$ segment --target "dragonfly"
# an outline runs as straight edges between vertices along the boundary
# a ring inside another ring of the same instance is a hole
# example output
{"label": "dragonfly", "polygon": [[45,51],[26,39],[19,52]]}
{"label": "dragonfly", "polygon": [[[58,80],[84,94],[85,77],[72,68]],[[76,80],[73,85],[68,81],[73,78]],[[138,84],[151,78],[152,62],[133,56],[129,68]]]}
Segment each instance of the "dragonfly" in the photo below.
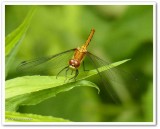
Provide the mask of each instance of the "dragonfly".
{"label": "dragonfly", "polygon": [[[74,76],[69,79],[69,80],[76,79],[76,77],[77,77],[79,73],[79,69],[82,64],[83,66],[84,71],[88,71],[85,69],[84,62],[85,61],[83,61],[86,56],[88,56],[92,59],[93,58],[97,58],[98,60],[98,57],[89,52],[87,49],[88,46],[91,41],[92,38],[95,32],[95,30],[96,29],[92,28],[87,40],[86,41],[81,47],[75,48],[59,53],[58,54],[47,57],[40,58],[27,61],[25,61],[21,62],[21,63],[18,67],[18,71],[20,71],[32,68],[39,65],[51,60],[53,61],[51,62],[56,62],[54,61],[58,59],[57,58],[63,55],[67,55],[69,53],[73,53],[73,55],[71,59],[69,59],[68,64],[63,68],[59,71],[56,77],[57,79],[61,72],[63,72],[65,70],[67,76],[67,72],[70,70],[75,73]],[[58,62],[57,63],[58,65]]]}
{"label": "dragonfly", "polygon": [[[77,76],[78,76],[80,67],[83,67],[83,71],[87,71],[85,67],[85,65],[84,61],[87,56],[89,60],[93,66],[97,71],[101,78],[104,85],[108,85],[108,84],[107,79],[103,77],[106,77],[112,80],[112,81],[116,81],[119,79],[115,79],[118,77],[114,74],[117,74],[117,69],[114,68],[110,69],[103,73],[99,72],[98,67],[103,66],[105,66],[111,64],[106,61],[88,51],[87,49],[92,39],[96,29],[92,28],[90,33],[85,43],[80,47],[71,49],[57,54],[46,57],[42,57],[35,59],[21,62],[19,66],[18,67],[18,71],[21,71],[30,69],[34,69],[34,68],[46,63],[47,62],[51,63],[51,68],[55,68],[60,67],[60,69],[57,73],[56,77],[58,80],[58,76],[63,72],[64,72],[66,77],[67,77],[69,71],[71,71],[71,75],[72,75],[74,71],[74,75],[68,80],[72,80],[72,79],[76,80]],[[107,86],[107,90],[110,94],[111,88],[109,86]],[[121,76],[123,72],[120,72]],[[111,93],[110,95],[113,96]],[[46,67],[48,67],[47,65]],[[111,97],[113,98],[115,97]]]}

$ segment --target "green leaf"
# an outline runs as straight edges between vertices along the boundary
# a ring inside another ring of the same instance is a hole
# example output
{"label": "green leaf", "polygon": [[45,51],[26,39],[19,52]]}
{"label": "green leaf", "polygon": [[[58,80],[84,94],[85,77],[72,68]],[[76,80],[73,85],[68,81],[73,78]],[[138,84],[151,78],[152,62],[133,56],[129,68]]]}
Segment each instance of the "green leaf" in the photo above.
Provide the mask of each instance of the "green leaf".
{"label": "green leaf", "polygon": [[32,114],[24,114],[16,112],[5,112],[5,121],[8,122],[70,122],[70,121],[65,119],[53,117],[51,116],[44,116]]}
{"label": "green leaf", "polygon": [[35,8],[33,8],[28,14],[27,16],[21,25],[9,34],[6,36],[5,43],[5,54],[7,57],[8,53],[9,55],[10,53],[15,46],[24,36],[29,26],[33,15],[35,11]]}
{"label": "green leaf", "polygon": [[28,14],[22,24],[17,28],[9,34],[6,36],[5,41],[5,56],[7,57],[6,60],[6,71],[5,69],[6,77],[9,70],[10,66],[11,68],[12,63],[14,60],[14,58],[16,55],[20,45],[22,42],[26,34],[26,32],[28,29],[33,15],[35,11],[35,8],[33,8]]}
{"label": "green leaf", "polygon": [[[95,87],[99,92],[99,88],[94,83],[87,81],[84,80],[70,83],[64,85],[60,85],[54,86],[54,78],[52,81],[52,77],[44,76],[34,76],[32,77],[28,77],[28,81],[31,81],[37,78],[37,82],[39,80],[44,80],[43,84],[39,85],[36,84],[31,86],[34,87],[39,87],[43,86],[45,88],[40,88],[44,90],[39,90],[39,88],[34,89],[29,86],[31,85],[25,85],[27,88],[28,86],[33,90],[31,91],[30,89],[29,93],[25,94],[25,92],[23,95],[19,95],[6,99],[6,110],[9,111],[16,111],[18,109],[19,105],[34,105],[39,103],[47,99],[55,96],[59,93],[64,92],[70,90],[75,87],[84,86]],[[47,87],[48,85],[53,88],[49,88]],[[23,89],[20,91],[17,90],[19,92],[23,91]],[[49,80],[51,81],[49,85]],[[24,90],[28,90],[28,87],[27,89]],[[46,83],[45,81],[46,79]],[[17,89],[13,89],[15,90]],[[14,92],[16,91],[12,91]]]}
{"label": "green leaf", "polygon": [[[127,59],[125,60],[120,61],[110,64],[111,65],[106,65],[99,68],[98,67],[99,72],[101,72],[111,69],[120,65],[130,60],[131,59]],[[83,79],[87,78],[96,74],[98,74],[97,70],[95,69],[93,70],[91,70],[89,71],[78,75],[78,78]]]}
{"label": "green leaf", "polygon": [[[97,74],[97,70],[91,70],[85,73],[80,73],[80,78],[76,82],[70,81],[72,82],[65,81],[64,83],[65,77],[60,77],[57,79],[56,80],[56,76],[28,76],[20,77],[6,81],[5,97],[6,99],[6,110],[9,111],[16,111],[19,105],[33,105],[43,101],[48,98],[52,97],[61,92],[64,92],[69,90],[75,87],[80,86],[88,86],[97,88],[99,92],[99,88],[93,83],[88,81],[82,80],[83,79],[87,78],[96,74]],[[117,66],[129,60],[123,60],[125,61],[120,61],[107,66],[100,67],[99,70],[101,72]]]}
{"label": "green leaf", "polygon": [[[60,78],[56,79],[56,76],[41,76],[37,75],[39,76],[28,76],[20,77],[9,80],[6,81],[6,95],[5,97],[6,99],[17,96],[18,95],[26,94],[27,93],[34,92],[46,89],[60,86],[65,84],[69,82],[64,80],[67,78],[63,77],[58,77]],[[126,60],[121,61],[114,63],[98,68],[99,70],[99,72],[104,72],[102,71],[108,70],[121,64],[124,63],[130,59],[128,59]],[[81,78],[77,80],[80,80],[85,79],[98,73],[96,69],[83,73],[80,73],[79,76]]]}

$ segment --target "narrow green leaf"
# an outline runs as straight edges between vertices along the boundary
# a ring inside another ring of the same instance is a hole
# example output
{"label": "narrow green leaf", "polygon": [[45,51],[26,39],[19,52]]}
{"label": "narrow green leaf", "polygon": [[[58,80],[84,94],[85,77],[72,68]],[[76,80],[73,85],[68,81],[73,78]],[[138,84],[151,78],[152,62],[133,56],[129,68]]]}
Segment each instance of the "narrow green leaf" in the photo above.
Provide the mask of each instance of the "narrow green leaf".
{"label": "narrow green leaf", "polygon": [[24,114],[16,112],[5,112],[5,121],[8,122],[72,122],[70,121],[65,119],[53,117],[51,116],[44,116],[32,114]]}
{"label": "narrow green leaf", "polygon": [[[84,80],[80,81],[74,82],[59,86],[51,88],[47,88],[43,90],[35,91],[31,92],[27,94],[20,95],[6,99],[6,101],[5,105],[6,111],[16,111],[18,109],[19,105],[34,105],[39,103],[47,99],[55,96],[59,93],[63,92],[68,91],[75,87],[84,86],[95,87],[98,91],[99,93],[99,90],[98,85],[97,87],[94,83]],[[47,84],[42,85],[45,87],[46,85]],[[41,78],[43,78],[42,76]],[[34,76],[33,77],[34,79]]]}
{"label": "narrow green leaf", "polygon": [[[5,86],[6,84],[6,94],[5,98],[7,99],[15,96],[25,94],[42,90],[50,88],[57,87],[63,85],[67,83],[72,83],[64,80],[67,78],[63,77],[58,77],[60,78],[56,79],[56,76],[23,76],[25,77],[20,77],[9,80],[7,80]],[[106,70],[108,70],[121,64],[129,60],[124,60],[114,63],[98,68],[100,72],[102,72]],[[91,70],[85,73],[81,73],[79,74],[80,78],[77,80],[81,80],[89,77],[94,75],[98,73],[96,69],[95,70]]]}
{"label": "narrow green leaf", "polygon": [[[99,72],[101,72],[111,69],[120,65],[132,59],[127,59],[125,60],[119,61],[111,64],[109,65],[108,65],[98,68]],[[92,70],[91,70],[81,74],[79,74],[78,78],[83,79],[87,78],[94,75],[98,73],[96,69]]]}
{"label": "narrow green leaf", "polygon": [[22,42],[25,36],[26,32],[28,29],[33,15],[35,11],[35,8],[32,8],[32,9],[28,14],[22,24],[12,32],[6,36],[5,41],[5,48],[6,64],[5,71],[6,77],[11,66],[13,61],[14,61],[14,57],[15,57],[20,45]]}
{"label": "narrow green leaf", "polygon": [[[98,86],[91,82],[83,80],[84,79],[88,77],[92,76],[98,73],[97,70],[93,70],[86,72],[86,74],[82,73],[80,73],[81,78],[77,79],[77,81],[76,82],[70,81],[72,82],[65,81],[64,83],[65,77],[60,77],[57,79],[56,80],[56,76],[28,76],[20,77],[6,81],[5,97],[6,99],[6,110],[9,111],[16,111],[20,104],[21,105],[33,105],[41,102],[48,98],[52,97],[61,92],[64,92],[70,90],[75,87],[80,86],[87,86],[94,87],[99,90]],[[123,60],[125,61],[120,61],[107,66],[100,67],[99,70],[101,72],[117,66],[129,60]]]}
{"label": "narrow green leaf", "polygon": [[33,15],[35,11],[35,8],[33,8],[28,14],[21,25],[9,34],[6,36],[5,43],[5,54],[7,57],[8,53],[9,55],[10,53],[15,46],[24,36],[29,26]]}

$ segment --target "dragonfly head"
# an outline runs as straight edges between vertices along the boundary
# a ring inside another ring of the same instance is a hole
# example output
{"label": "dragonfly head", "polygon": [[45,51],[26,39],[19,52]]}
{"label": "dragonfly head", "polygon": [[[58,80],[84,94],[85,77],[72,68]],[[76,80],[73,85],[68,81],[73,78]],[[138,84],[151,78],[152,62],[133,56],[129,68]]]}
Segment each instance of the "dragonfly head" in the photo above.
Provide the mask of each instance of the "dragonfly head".
{"label": "dragonfly head", "polygon": [[80,66],[80,62],[78,60],[72,59],[69,61],[69,68],[70,68],[74,70],[75,70]]}

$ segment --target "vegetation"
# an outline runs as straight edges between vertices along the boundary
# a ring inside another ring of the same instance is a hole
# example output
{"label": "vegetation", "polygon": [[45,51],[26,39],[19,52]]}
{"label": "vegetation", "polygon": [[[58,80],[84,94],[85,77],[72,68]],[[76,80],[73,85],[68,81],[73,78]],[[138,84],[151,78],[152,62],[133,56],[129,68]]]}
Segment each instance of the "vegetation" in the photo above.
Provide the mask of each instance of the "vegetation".
{"label": "vegetation", "polygon": [[[5,64],[6,62],[5,71],[6,81],[5,94],[6,122],[67,122],[71,121],[80,122],[153,122],[153,31],[153,6],[149,5],[133,6],[126,5],[126,6],[72,6],[25,6],[7,5],[6,7],[5,26],[6,37],[5,44]],[[69,49],[75,48],[82,45],[85,41],[90,31],[94,27],[96,32],[88,48],[89,51],[110,62],[116,62],[109,65],[101,66],[98,68],[103,78],[105,72],[108,71],[120,69],[120,73],[116,75],[106,75],[112,80],[108,82],[107,90],[101,85],[104,85],[98,77],[99,74],[96,69],[92,67],[90,63],[86,61],[86,65],[89,71],[84,72],[80,72],[76,81],[64,81],[66,77],[60,76],[57,80],[54,68],[51,72],[51,68],[47,70],[45,65],[38,71],[32,71],[28,74],[24,72],[21,73],[16,70],[21,61],[56,54]]]}

